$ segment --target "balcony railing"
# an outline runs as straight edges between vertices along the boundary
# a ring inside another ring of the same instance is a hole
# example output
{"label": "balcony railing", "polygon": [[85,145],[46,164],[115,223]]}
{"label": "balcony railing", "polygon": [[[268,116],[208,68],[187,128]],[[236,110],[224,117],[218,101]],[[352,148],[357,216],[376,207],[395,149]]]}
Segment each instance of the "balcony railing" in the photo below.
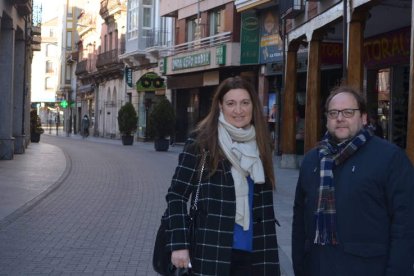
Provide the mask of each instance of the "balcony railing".
{"label": "balcony railing", "polygon": [[88,72],[87,69],[87,62],[89,62],[85,59],[86,60],[83,60],[77,63],[75,73],[77,75],[83,74]]}
{"label": "balcony railing", "polygon": [[102,18],[106,19],[109,15],[115,13],[119,10],[126,10],[126,5],[125,1],[115,0],[101,0],[100,6],[100,10],[99,12]]}
{"label": "balcony railing", "polygon": [[162,47],[171,47],[172,45],[172,41],[170,35],[170,33],[165,30],[143,30],[142,34],[143,48]]}
{"label": "balcony railing", "polygon": [[280,9],[280,14],[282,18],[290,19],[295,17],[304,11],[305,3],[304,5],[304,0],[281,0],[279,1]]}
{"label": "balcony railing", "polygon": [[96,65],[97,68],[105,66],[115,65],[118,64],[122,64],[118,57],[124,51],[120,51],[119,49],[114,49],[100,54],[97,56]]}
{"label": "balcony railing", "polygon": [[87,14],[83,14],[78,20],[77,25],[77,29],[79,33],[81,33],[92,28],[95,28],[96,26],[96,18],[94,15],[86,13]]}
{"label": "balcony railing", "polygon": [[188,42],[170,47],[163,51],[163,56],[170,56],[190,51],[198,50],[198,49],[214,47],[231,41],[231,32],[224,32],[213,36],[207,37],[201,39]]}
{"label": "balcony railing", "polygon": [[32,1],[28,0],[14,0],[10,1],[12,4],[16,5],[16,8],[19,14],[22,15],[27,15],[31,13],[32,13]]}

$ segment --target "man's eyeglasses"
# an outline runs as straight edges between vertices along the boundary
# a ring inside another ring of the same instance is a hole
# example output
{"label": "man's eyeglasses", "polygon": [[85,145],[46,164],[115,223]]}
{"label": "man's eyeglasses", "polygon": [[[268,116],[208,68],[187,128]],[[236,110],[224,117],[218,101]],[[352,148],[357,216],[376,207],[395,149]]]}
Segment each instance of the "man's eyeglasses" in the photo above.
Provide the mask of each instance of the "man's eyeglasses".
{"label": "man's eyeglasses", "polygon": [[330,119],[334,119],[338,118],[339,114],[340,112],[344,118],[350,118],[354,116],[355,112],[356,111],[360,109],[350,109],[336,110],[332,109],[334,110],[329,110],[326,112],[326,116]]}

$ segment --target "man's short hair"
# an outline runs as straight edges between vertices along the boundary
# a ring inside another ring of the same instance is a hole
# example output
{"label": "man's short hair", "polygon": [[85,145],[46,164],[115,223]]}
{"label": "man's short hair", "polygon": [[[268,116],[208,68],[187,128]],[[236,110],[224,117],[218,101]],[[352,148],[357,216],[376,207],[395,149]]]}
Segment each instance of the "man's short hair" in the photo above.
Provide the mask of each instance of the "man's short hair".
{"label": "man's short hair", "polygon": [[353,87],[341,85],[342,86],[338,86],[331,90],[331,91],[326,101],[325,106],[325,111],[328,111],[330,101],[331,101],[333,97],[340,93],[348,93],[352,95],[355,99],[356,100],[358,105],[358,109],[360,110],[361,114],[366,113],[367,113],[367,107],[366,100],[363,94],[354,88]]}

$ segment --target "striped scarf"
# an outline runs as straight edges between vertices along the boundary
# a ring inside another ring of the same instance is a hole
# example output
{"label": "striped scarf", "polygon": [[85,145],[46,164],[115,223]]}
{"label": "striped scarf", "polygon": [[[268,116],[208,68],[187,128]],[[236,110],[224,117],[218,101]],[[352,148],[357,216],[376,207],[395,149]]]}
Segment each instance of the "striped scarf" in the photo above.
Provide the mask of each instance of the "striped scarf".
{"label": "striped scarf", "polygon": [[338,243],[336,224],[335,190],[333,179],[333,169],[337,166],[341,164],[346,160],[368,141],[373,135],[371,131],[364,127],[355,137],[350,140],[337,144],[332,141],[332,137],[329,133],[325,134],[324,139],[318,144],[320,163],[320,180],[318,204],[315,214],[316,228],[314,243],[322,245],[329,244],[334,245]]}

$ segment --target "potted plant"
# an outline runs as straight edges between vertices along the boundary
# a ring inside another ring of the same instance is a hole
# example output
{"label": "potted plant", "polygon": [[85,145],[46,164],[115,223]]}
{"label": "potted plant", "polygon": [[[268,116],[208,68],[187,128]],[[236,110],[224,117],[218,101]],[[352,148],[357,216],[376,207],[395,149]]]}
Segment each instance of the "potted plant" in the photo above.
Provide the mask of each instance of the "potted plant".
{"label": "potted plant", "polygon": [[127,102],[126,104],[122,106],[118,112],[118,124],[119,130],[122,136],[121,135],[123,145],[132,145],[133,143],[133,133],[136,131],[137,127],[138,117],[136,111],[131,102]]}
{"label": "potted plant", "polygon": [[173,107],[169,100],[163,95],[157,102],[154,107],[150,115],[150,121],[149,119],[151,137],[152,135],[154,138],[154,146],[157,151],[167,151],[169,147],[169,136],[173,134],[175,127],[175,115]]}
{"label": "potted plant", "polygon": [[43,129],[41,124],[41,120],[35,109],[30,111],[30,138],[31,142],[33,142],[38,143],[40,140],[40,135],[44,133],[44,129]]}

